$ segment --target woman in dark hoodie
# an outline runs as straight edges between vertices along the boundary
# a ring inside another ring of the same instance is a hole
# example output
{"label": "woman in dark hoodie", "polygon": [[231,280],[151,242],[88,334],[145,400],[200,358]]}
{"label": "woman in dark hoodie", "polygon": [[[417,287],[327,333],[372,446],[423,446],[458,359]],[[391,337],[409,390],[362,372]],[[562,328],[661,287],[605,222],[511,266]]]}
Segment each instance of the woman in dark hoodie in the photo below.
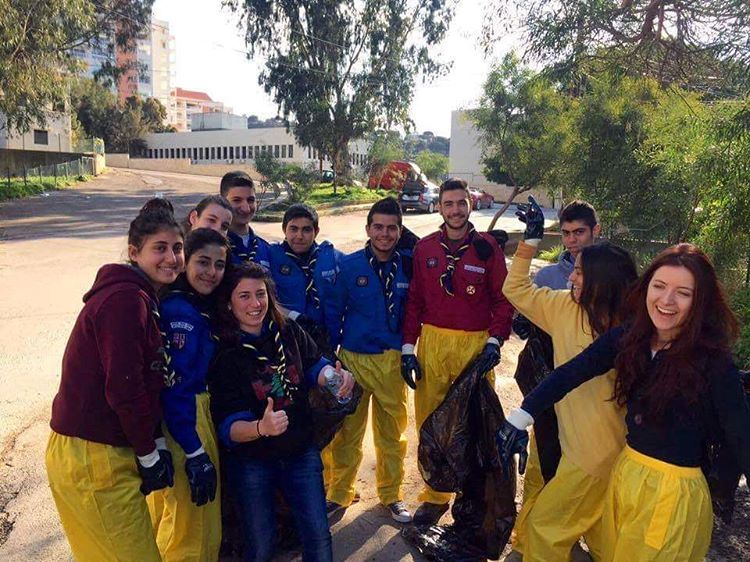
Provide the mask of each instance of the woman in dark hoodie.
{"label": "woman in dark hoodie", "polygon": [[109,264],[100,269],[92,288],[84,297],[84,306],[74,326],[64,354],[60,387],[52,406],[51,432],[46,455],[47,472],[52,493],[74,556],[78,560],[123,560],[160,561],[145,497],[150,492],[173,485],[173,471],[171,457],[164,444],[158,445],[156,437],[160,419],[160,391],[175,380],[159,321],[157,291],[175,281],[184,266],[182,230],[174,218],[171,204],[164,199],[152,199],[146,203],[130,225],[128,236],[129,264]]}

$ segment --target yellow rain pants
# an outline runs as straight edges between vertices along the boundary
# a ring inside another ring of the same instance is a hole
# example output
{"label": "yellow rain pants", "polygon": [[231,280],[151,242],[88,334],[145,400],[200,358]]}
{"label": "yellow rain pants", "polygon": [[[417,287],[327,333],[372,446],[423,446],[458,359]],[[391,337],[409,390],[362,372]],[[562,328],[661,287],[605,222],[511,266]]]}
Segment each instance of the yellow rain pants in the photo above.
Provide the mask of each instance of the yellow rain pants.
{"label": "yellow rain pants", "polygon": [[553,562],[564,562],[569,560],[572,547],[582,535],[594,560],[601,560],[602,540],[601,518],[607,492],[608,478],[599,478],[589,475],[571,462],[563,452],[556,474],[540,491],[526,518],[524,529],[526,543],[523,547],[524,561]]}
{"label": "yellow rain pants", "polygon": [[74,557],[78,561],[116,562],[120,561],[159,562],[161,558],[156,544],[145,498],[139,491],[141,480],[137,472],[135,452],[129,447],[116,447],[59,434],[53,431],[48,442],[46,454],[46,465],[51,491]]}
{"label": "yellow rain pants", "polygon": [[530,434],[529,455],[524,476],[523,497],[523,503],[521,509],[517,515],[511,539],[513,550],[522,553],[528,541],[526,529],[526,522],[529,514],[536,500],[544,486],[544,479],[542,473],[535,439],[533,431],[531,429]]}
{"label": "yellow rain pants", "polygon": [[[417,348],[417,355],[423,376],[421,381],[417,381],[417,388],[415,392],[415,416],[418,430],[428,416],[442,403],[452,383],[466,367],[482,350],[488,338],[488,332],[470,332],[448,329],[425,324],[422,329]],[[448,503],[453,495],[449,493],[437,492],[426,485],[417,499],[421,502],[428,502],[438,504]],[[489,373],[491,383],[494,388],[494,373]]]}
{"label": "yellow rain pants", "polygon": [[603,516],[604,562],[699,562],[704,560],[710,545],[713,521],[711,500],[707,484],[700,468],[676,466],[653,458],[626,447],[616,462],[612,475]]}
{"label": "yellow rain pants", "polygon": [[376,482],[379,499],[385,505],[402,500],[401,487],[404,475],[404,463],[407,447],[405,432],[407,424],[407,409],[406,386],[400,374],[400,351],[388,350],[379,354],[361,354],[342,349],[340,353],[341,360],[352,373],[363,389],[362,398],[355,413],[347,417],[343,425],[329,447],[332,459],[331,478],[327,496],[329,500],[344,506],[351,504],[355,494],[354,484],[363,456],[362,444],[366,428],[370,399],[373,405],[372,420],[376,459]]}
{"label": "yellow rain pants", "polygon": [[[189,561],[193,562],[212,561],[217,560],[221,543],[221,508],[219,483],[217,483],[216,499],[200,507],[191,502],[191,491],[184,468],[186,459],[184,451],[171,436],[164,425],[164,432],[168,447],[172,454],[175,472],[174,487],[152,493],[146,498],[154,527],[158,547],[165,562]],[[219,474],[219,455],[216,435],[210,414],[208,392],[196,396],[196,428],[203,447],[211,459]]]}

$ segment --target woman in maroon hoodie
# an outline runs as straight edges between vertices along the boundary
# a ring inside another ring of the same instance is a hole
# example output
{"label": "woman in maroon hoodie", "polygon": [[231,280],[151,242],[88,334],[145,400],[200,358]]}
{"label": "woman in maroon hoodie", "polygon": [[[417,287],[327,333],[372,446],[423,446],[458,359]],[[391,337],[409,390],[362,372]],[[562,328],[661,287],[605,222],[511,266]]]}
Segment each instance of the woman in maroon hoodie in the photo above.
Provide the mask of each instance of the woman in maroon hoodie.
{"label": "woman in maroon hoodie", "polygon": [[182,230],[174,218],[171,204],[163,199],[152,199],[146,203],[130,225],[128,236],[129,264],[109,264],[100,268],[93,286],[83,299],[85,304],[76,321],[64,354],[60,387],[52,406],[51,432],[46,455],[47,472],[53,496],[75,558],[79,560],[135,560],[147,562],[160,560],[145,499],[149,492],[173,485],[172,459],[165,446],[158,446],[155,436],[160,419],[159,395],[162,388],[173,383],[174,377],[164,345],[158,320],[157,293],[160,288],[173,282],[184,266]]}

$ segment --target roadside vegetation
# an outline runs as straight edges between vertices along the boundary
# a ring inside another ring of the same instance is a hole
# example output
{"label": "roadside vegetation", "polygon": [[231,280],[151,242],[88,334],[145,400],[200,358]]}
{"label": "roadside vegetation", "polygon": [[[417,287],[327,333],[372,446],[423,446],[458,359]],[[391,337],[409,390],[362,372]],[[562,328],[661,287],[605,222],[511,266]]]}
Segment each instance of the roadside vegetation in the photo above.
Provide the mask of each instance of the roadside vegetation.
{"label": "roadside vegetation", "polygon": [[66,188],[81,182],[89,181],[90,176],[79,175],[81,176],[59,177],[47,176],[28,178],[25,182],[23,178],[3,179],[0,183],[0,201],[37,195],[49,191]]}

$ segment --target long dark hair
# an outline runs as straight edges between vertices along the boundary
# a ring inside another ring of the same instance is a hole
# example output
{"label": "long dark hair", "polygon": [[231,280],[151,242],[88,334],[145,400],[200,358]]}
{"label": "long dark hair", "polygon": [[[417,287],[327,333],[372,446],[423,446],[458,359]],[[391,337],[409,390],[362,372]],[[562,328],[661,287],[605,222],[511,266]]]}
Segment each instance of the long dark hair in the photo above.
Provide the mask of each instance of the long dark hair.
{"label": "long dark hair", "polygon": [[128,233],[128,245],[134,247],[140,251],[147,237],[163,230],[172,229],[176,230],[180,235],[184,237],[183,230],[175,219],[173,206],[168,200],[161,198],[152,198],[145,203],[134,220],[130,222]]}
{"label": "long dark hair", "polygon": [[225,276],[224,281],[218,294],[217,309],[216,313],[218,332],[220,339],[233,344],[237,342],[240,328],[238,322],[229,308],[232,293],[243,279],[258,279],[264,282],[268,297],[268,310],[265,317],[270,316],[274,323],[281,329],[285,321],[277,302],[275,294],[275,284],[264,268],[257,264],[250,262],[233,268]]}
{"label": "long dark hair", "polygon": [[606,241],[584,247],[581,251],[580,256],[583,278],[583,283],[579,303],[586,312],[593,335],[600,335],[623,322],[628,294],[638,277],[636,267],[630,254],[622,248]]}
{"label": "long dark hair", "polygon": [[738,322],[727,303],[727,299],[710,260],[699,248],[691,244],[683,243],[668,248],[659,254],[640,278],[631,296],[630,305],[633,311],[632,324],[624,336],[615,363],[617,374],[614,397],[620,405],[624,405],[630,396],[645,383],[649,370],[651,343],[656,331],[647,310],[646,299],[649,285],[656,271],[665,266],[685,267],[693,275],[695,284],[692,304],[679,335],[663,353],[663,360],[659,362],[658,371],[649,377],[645,390],[648,395],[648,414],[656,418],[662,416],[672,400],[681,397],[689,404],[696,404],[706,385],[705,363],[708,359],[719,354],[729,353],[732,345],[738,334]]}

